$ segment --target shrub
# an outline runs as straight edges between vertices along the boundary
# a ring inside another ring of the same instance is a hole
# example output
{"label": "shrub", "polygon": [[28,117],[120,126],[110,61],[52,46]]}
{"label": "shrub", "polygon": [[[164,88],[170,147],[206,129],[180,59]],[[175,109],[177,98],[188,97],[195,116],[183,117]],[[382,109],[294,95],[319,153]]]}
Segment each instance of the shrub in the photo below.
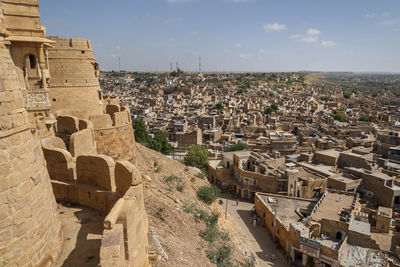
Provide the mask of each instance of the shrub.
{"label": "shrub", "polygon": [[183,209],[184,211],[191,214],[195,214],[196,213],[198,208],[197,207],[194,203],[192,203],[186,202],[185,204],[184,202]]}
{"label": "shrub", "polygon": [[367,116],[361,116],[359,119],[359,121],[370,122],[370,118]]}
{"label": "shrub", "polygon": [[240,142],[236,143],[238,144],[234,144],[228,147],[228,151],[233,152],[231,151],[235,151],[248,150],[249,148],[249,146],[247,144]]}
{"label": "shrub", "polygon": [[229,233],[223,230],[222,229],[219,233],[219,238],[225,241],[229,241],[230,239]]}
{"label": "shrub", "polygon": [[209,204],[211,204],[219,197],[220,193],[220,189],[218,188],[214,185],[210,185],[208,186],[203,186],[198,189],[197,194],[198,198],[205,202]]}
{"label": "shrub", "polygon": [[217,264],[218,267],[222,267],[229,266],[233,265],[231,259],[232,252],[232,248],[228,246],[224,245],[218,247],[214,250],[210,250],[206,252],[208,257],[212,263]]}
{"label": "shrub", "polygon": [[200,237],[207,241],[208,242],[212,243],[216,240],[217,240],[219,232],[218,233],[218,228],[214,226],[215,227],[210,227],[209,225],[204,231],[200,233]]}
{"label": "shrub", "polygon": [[196,177],[197,177],[201,179],[203,179],[207,177],[209,175],[204,171],[202,171],[198,173],[197,172]]}
{"label": "shrub", "polygon": [[166,177],[168,176],[166,176],[163,178],[164,182],[169,183],[171,183],[177,180],[179,180],[182,178],[175,176],[171,175],[171,176]]}
{"label": "shrub", "polygon": [[182,192],[183,192],[183,191],[185,187],[185,183],[181,181],[177,183],[176,187],[177,191]]}
{"label": "shrub", "polygon": [[214,107],[214,109],[216,109],[220,110],[224,108],[224,105],[223,104],[219,102],[220,103],[217,103]]}
{"label": "shrub", "polygon": [[334,119],[335,120],[342,122],[346,122],[346,117],[343,113],[339,113],[337,114],[331,114],[331,115]]}
{"label": "shrub", "polygon": [[196,145],[192,145],[189,150],[187,155],[185,158],[184,163],[189,166],[196,167],[202,170],[206,170],[208,166],[208,153],[207,149],[201,146]]}

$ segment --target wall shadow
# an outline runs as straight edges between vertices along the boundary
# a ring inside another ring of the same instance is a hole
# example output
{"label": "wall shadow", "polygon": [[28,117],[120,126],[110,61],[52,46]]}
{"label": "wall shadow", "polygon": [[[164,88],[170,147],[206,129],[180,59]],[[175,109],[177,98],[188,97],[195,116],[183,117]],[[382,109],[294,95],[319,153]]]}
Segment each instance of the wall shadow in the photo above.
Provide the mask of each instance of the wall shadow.
{"label": "wall shadow", "polygon": [[[103,232],[103,224],[104,218],[99,212],[89,208],[78,206],[82,209],[73,213],[76,219],[75,223],[81,226],[76,239],[75,247],[70,253],[61,266],[66,267],[81,267],[79,266],[92,267],[99,266],[100,260],[99,256],[100,252],[101,242],[101,236]],[[91,234],[99,236],[99,238],[95,237],[88,239],[88,235]],[[63,233],[66,238],[68,237],[68,233]]]}
{"label": "wall shadow", "polygon": [[[245,224],[249,231],[260,246],[263,252],[256,252],[258,258],[263,259],[261,260],[268,262],[269,266],[284,267],[288,267],[289,265],[287,261],[287,258],[284,252],[277,243],[274,243],[271,235],[268,230],[260,225],[254,227],[252,222],[252,218],[249,210],[238,210],[236,211],[241,218]],[[275,257],[275,261],[273,258],[273,253]],[[285,262],[285,265],[281,264]]]}

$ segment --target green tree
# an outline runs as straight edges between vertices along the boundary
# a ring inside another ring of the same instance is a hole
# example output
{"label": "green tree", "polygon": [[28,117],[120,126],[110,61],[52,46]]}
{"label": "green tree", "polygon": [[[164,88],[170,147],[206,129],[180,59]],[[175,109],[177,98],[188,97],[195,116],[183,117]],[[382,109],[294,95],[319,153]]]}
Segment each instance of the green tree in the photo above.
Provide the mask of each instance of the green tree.
{"label": "green tree", "polygon": [[279,106],[278,105],[274,103],[275,104],[273,104],[269,106],[264,109],[264,114],[270,114],[274,113],[279,110]]}
{"label": "green tree", "polygon": [[159,149],[153,149],[159,151],[165,154],[170,154],[173,148],[171,144],[168,141],[168,133],[167,133],[164,131],[157,131],[154,137],[154,141]]}
{"label": "green tree", "polygon": [[331,114],[331,115],[334,119],[335,120],[339,121],[340,122],[346,122],[346,116],[342,113],[339,113],[335,114]]}
{"label": "green tree", "polygon": [[209,186],[204,186],[200,187],[197,191],[197,194],[198,198],[208,204],[212,204],[220,195],[221,192],[219,188],[214,185],[207,185]]}
{"label": "green tree", "polygon": [[273,110],[275,112],[279,110],[279,106],[278,105],[274,103],[275,104],[273,104],[270,106]]}
{"label": "green tree", "polygon": [[216,109],[220,110],[224,108],[223,104],[220,102],[218,103],[214,106],[214,109]]}
{"label": "green tree", "polygon": [[344,93],[343,96],[345,99],[348,99],[352,96],[348,93]]}
{"label": "green tree", "polygon": [[370,118],[367,116],[361,116],[359,119],[359,121],[370,122]]}
{"label": "green tree", "polygon": [[231,145],[228,147],[228,151],[233,152],[231,151],[235,151],[248,150],[249,148],[250,147],[246,144],[242,142],[237,142],[239,143]]}
{"label": "green tree", "polygon": [[132,122],[132,125],[135,130],[135,140],[140,143],[144,145],[148,144],[151,138],[147,131],[147,128],[143,120],[137,119]]}
{"label": "green tree", "polygon": [[172,146],[168,141],[168,135],[166,132],[162,131],[157,131],[153,138],[151,138],[151,137],[147,131],[147,129],[145,123],[141,120],[137,120],[139,119],[133,121],[132,125],[135,130],[135,140],[141,144],[153,150],[164,153],[164,154],[168,154],[172,151],[173,147]]}
{"label": "green tree", "polygon": [[208,166],[208,153],[207,149],[201,146],[196,145],[192,145],[189,150],[187,155],[184,160],[185,165],[196,167],[202,170],[206,170]]}

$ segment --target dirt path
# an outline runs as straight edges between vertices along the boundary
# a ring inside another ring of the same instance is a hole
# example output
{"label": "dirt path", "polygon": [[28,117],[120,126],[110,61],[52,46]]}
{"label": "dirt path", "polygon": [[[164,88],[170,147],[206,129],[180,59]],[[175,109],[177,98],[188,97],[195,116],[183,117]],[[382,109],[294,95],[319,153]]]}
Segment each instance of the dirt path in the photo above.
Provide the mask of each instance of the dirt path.
{"label": "dirt path", "polygon": [[[243,240],[243,247],[249,249],[255,257],[256,261],[256,266],[281,267],[289,266],[282,250],[277,249],[276,245],[273,241],[267,230],[261,226],[257,226],[255,227],[252,225],[250,211],[253,207],[252,203],[239,201],[239,206],[236,205],[236,201],[231,198],[227,195],[222,195],[221,198],[223,202],[222,208],[225,213],[226,203],[228,199],[228,213],[232,216],[228,216],[242,233],[245,240]],[[275,258],[274,260],[270,258]]]}

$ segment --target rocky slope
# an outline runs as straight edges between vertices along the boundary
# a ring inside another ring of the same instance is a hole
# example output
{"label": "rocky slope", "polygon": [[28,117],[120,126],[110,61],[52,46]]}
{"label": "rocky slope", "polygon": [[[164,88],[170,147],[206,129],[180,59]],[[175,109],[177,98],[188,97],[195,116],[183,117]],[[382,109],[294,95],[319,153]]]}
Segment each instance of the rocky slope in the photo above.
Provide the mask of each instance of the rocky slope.
{"label": "rocky slope", "polygon": [[[214,266],[207,257],[207,251],[216,246],[202,239],[199,235],[206,227],[205,223],[194,215],[184,211],[183,205],[193,204],[197,207],[205,210],[211,213],[211,208],[215,211],[221,212],[220,206],[216,203],[211,207],[197,199],[197,189],[204,185],[209,185],[208,180],[196,177],[198,170],[183,165],[137,143],[138,162],[138,166],[144,178],[145,186],[145,201],[146,209],[149,219],[149,233],[150,249],[155,251],[162,256],[154,265],[159,266]],[[230,240],[224,242],[233,248],[232,262],[244,262],[246,259],[239,247],[240,238],[238,233],[235,233],[235,227],[225,220],[219,219],[219,228],[224,229],[229,232]]]}

